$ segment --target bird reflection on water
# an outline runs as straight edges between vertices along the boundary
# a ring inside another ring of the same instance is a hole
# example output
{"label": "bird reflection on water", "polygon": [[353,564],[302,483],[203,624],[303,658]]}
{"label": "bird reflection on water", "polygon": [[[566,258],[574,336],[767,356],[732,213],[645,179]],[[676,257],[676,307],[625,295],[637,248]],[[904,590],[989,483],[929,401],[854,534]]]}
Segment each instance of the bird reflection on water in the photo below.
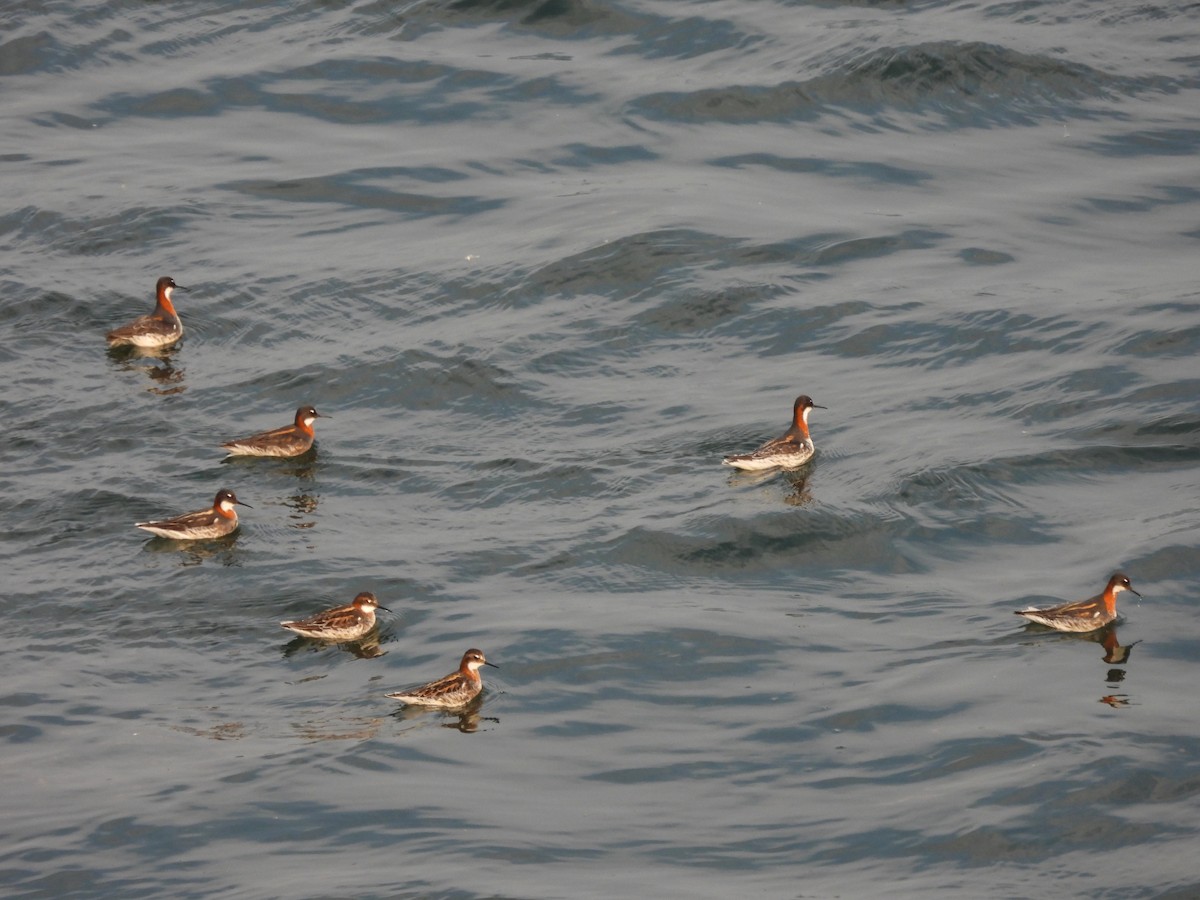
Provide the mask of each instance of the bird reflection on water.
{"label": "bird reflection on water", "polygon": [[150,393],[163,396],[180,394],[186,391],[185,370],[172,363],[178,351],[176,347],[164,349],[159,348],[118,347],[109,350],[108,355],[122,371],[144,373],[152,383],[147,389]]}
{"label": "bird reflection on water", "polygon": [[146,542],[143,547],[143,552],[176,554],[179,558],[179,565],[185,567],[197,566],[208,560],[215,560],[222,566],[231,567],[239,565],[241,557],[237,552],[236,545],[241,534],[240,530],[218,538],[199,540],[178,540],[156,537]]}
{"label": "bird reflection on water", "polygon": [[485,694],[481,694],[462,707],[449,710],[430,707],[402,706],[391,714],[394,719],[405,722],[427,719],[432,715],[437,715],[439,727],[456,730],[462,733],[476,733],[483,724],[499,724],[499,717],[480,716]]}
{"label": "bird reflection on water", "polygon": [[1103,651],[1101,662],[1114,668],[1107,669],[1105,676],[1105,694],[1098,700],[1115,708],[1128,707],[1131,702],[1127,694],[1114,694],[1111,690],[1125,682],[1132,649],[1139,641],[1123,645],[1119,641],[1116,624],[1111,624],[1092,632],[1084,633],[1048,631],[1042,626],[1028,626],[1056,639],[1060,642],[1079,642],[1099,644]]}
{"label": "bird reflection on water", "polygon": [[765,484],[781,477],[784,482],[790,489],[782,499],[785,504],[797,507],[809,505],[814,499],[808,486],[812,470],[811,466],[798,470],[786,470],[778,468],[762,471],[735,471],[726,481],[731,488],[750,488]]}
{"label": "bird reflection on water", "polygon": [[302,652],[320,652],[334,647],[359,659],[375,659],[388,654],[381,646],[386,640],[381,634],[380,629],[376,628],[364,638],[356,641],[335,643],[299,636],[287,642],[281,653],[286,660]]}

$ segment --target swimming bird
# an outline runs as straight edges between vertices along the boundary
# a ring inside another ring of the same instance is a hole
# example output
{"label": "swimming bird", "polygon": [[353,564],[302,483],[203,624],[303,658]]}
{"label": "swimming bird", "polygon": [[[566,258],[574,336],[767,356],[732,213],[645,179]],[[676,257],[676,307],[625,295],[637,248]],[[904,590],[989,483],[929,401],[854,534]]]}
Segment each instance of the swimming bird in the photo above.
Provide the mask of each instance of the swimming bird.
{"label": "swimming bird", "polygon": [[316,418],[329,418],[319,414],[313,405],[305,405],[297,409],[293,424],[247,437],[228,441],[220,445],[228,451],[230,456],[241,455],[264,457],[293,457],[301,455],[312,447],[315,436],[313,425]]}
{"label": "swimming bird", "polygon": [[250,506],[239,501],[231,490],[222,489],[217,492],[212,507],[168,519],[134,523],[137,527],[164,538],[180,540],[212,539],[230,534],[238,527],[239,521],[235,505]]}
{"label": "swimming bird", "polygon": [[129,346],[148,348],[168,347],[178,342],[183,334],[183,327],[172,301],[173,291],[180,290],[187,292],[191,289],[176,284],[172,277],[164,276],[158,279],[156,286],[156,305],[154,311],[107,333],[106,339],[110,347]]}
{"label": "swimming bird", "polygon": [[340,642],[355,641],[367,635],[376,625],[376,609],[391,611],[380,605],[375,595],[370,592],[362,592],[357,595],[351,604],[323,611],[305,619],[280,622],[281,626],[307,638]]}
{"label": "swimming bird", "polygon": [[1014,611],[1015,614],[1057,630],[1069,632],[1089,632],[1107,625],[1116,619],[1116,595],[1127,590],[1140,597],[1140,593],[1133,589],[1130,580],[1125,574],[1118,572],[1111,576],[1103,592],[1091,598],[1048,608],[1030,608]]}
{"label": "swimming bird", "polygon": [[457,708],[465,705],[479,695],[484,685],[478,671],[482,665],[500,668],[487,661],[480,650],[472,648],[466,651],[457,671],[436,681],[401,691],[387,694],[389,698],[401,701],[408,705],[443,708]]}
{"label": "swimming bird", "polygon": [[814,454],[815,448],[809,433],[807,421],[809,412],[812,408],[827,408],[818,405],[807,395],[801,395],[795,399],[793,410],[793,423],[784,434],[764,444],[751,453],[724,457],[723,463],[732,467],[749,471],[758,471],[776,467],[788,469],[796,468],[808,462]]}

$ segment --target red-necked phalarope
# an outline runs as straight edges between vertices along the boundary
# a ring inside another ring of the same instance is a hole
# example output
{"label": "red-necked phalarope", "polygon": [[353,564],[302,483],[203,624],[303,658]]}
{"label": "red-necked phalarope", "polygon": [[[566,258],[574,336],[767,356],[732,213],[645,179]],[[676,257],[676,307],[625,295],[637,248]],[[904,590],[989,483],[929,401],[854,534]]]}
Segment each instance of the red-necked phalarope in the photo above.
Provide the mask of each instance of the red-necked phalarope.
{"label": "red-necked phalarope", "polygon": [[293,457],[301,455],[312,447],[315,436],[313,425],[316,418],[329,417],[320,415],[312,405],[305,405],[296,410],[294,424],[244,438],[232,440],[221,444],[223,448],[229,451],[229,456],[246,455],[264,457]]}
{"label": "red-necked phalarope", "polygon": [[385,695],[409,705],[429,707],[454,708],[464,706],[479,695],[484,685],[478,671],[482,665],[498,668],[495,664],[489,663],[479,649],[469,649],[464,655],[457,671],[441,679],[416,687]]}
{"label": "red-necked phalarope", "polygon": [[1129,578],[1119,571],[1110,578],[1103,592],[1091,598],[1048,608],[1030,608],[1013,612],[1034,621],[1060,631],[1073,632],[1089,632],[1107,625],[1116,619],[1116,598],[1118,593],[1128,590],[1141,597],[1140,593],[1133,589]]}
{"label": "red-necked phalarope", "polygon": [[323,611],[305,619],[280,622],[281,626],[307,638],[340,642],[355,641],[367,635],[376,626],[376,610],[391,611],[380,605],[375,595],[369,592],[361,592],[351,604]]}
{"label": "red-necked phalarope", "polygon": [[108,333],[106,339],[110,347],[129,346],[148,348],[168,347],[178,342],[183,335],[183,327],[172,301],[172,295],[175,290],[189,291],[191,289],[177,285],[171,277],[165,276],[158,279],[156,286],[157,303],[154,311]]}
{"label": "red-necked phalarope", "polygon": [[809,411],[813,408],[827,408],[815,404],[809,396],[801,395],[794,401],[793,424],[783,435],[764,444],[749,454],[733,455],[724,458],[723,463],[739,469],[753,471],[777,468],[794,469],[806,463],[814,456],[815,449],[809,433],[807,422]]}
{"label": "red-necked phalarope", "polygon": [[250,506],[239,501],[230,489],[218,490],[211,508],[181,515],[170,519],[135,523],[137,527],[167,539],[182,540],[211,539],[227,535],[237,529],[239,522],[235,505]]}

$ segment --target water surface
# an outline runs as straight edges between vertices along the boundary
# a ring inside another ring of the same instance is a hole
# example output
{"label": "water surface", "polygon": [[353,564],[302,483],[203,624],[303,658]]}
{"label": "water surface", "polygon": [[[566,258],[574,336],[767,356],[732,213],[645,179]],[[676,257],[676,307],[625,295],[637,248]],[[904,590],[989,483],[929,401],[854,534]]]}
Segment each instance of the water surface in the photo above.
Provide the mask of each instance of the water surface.
{"label": "water surface", "polygon": [[[879,897],[1188,897],[1200,892],[1191,857],[1199,828],[1192,605],[1197,581],[1200,348],[1197,11],[1183,4],[1113,8],[1067,3],[464,3],[17,3],[4,12],[0,344],[6,636],[4,882],[17,897]],[[1091,596],[1120,567],[1146,597],[1121,596],[1122,621],[1107,641],[1022,627],[1012,609]],[[460,715],[408,714],[382,694],[450,671],[471,645],[499,664],[482,703]],[[166,273],[183,283],[184,343],[160,357],[106,353],[104,331],[150,309],[154,279]],[[781,432],[797,393],[813,395],[817,460],[800,472],[746,479],[718,462]],[[395,611],[365,647],[294,643],[277,621],[347,602],[366,589]],[[130,522],[202,507],[224,485],[253,506],[233,539],[187,546],[147,540]],[[308,401],[323,413],[315,452],[295,461],[221,460],[220,440],[285,424]]]}

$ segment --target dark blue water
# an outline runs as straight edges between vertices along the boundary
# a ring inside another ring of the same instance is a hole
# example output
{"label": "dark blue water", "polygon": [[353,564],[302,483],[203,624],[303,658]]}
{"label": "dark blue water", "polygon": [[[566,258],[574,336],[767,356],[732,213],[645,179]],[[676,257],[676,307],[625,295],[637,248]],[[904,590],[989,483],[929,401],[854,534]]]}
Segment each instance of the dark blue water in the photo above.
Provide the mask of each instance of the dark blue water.
{"label": "dark blue water", "polygon": [[[1200,539],[1200,8],[1182,3],[462,3],[13,3],[0,12],[0,376],[4,690],[0,882],[11,897],[1196,897],[1200,738],[1194,683]],[[1120,596],[1121,624],[1101,639],[1025,629],[1011,610],[1094,595],[1119,567],[1145,597]],[[383,693],[448,673],[471,645],[497,663],[482,704],[459,716],[401,711]],[[345,602],[367,589],[395,611],[367,645],[346,649],[293,641],[276,623]],[[747,478],[718,463],[783,431],[796,394],[812,394],[817,460],[799,473]],[[104,331],[151,309],[154,280],[169,273],[181,284],[185,342],[165,355],[108,354]],[[235,538],[185,547],[147,539],[131,522],[201,507],[223,486],[251,505]],[[221,440],[285,424],[304,402],[321,410],[316,452],[296,461],[222,460]]]}

